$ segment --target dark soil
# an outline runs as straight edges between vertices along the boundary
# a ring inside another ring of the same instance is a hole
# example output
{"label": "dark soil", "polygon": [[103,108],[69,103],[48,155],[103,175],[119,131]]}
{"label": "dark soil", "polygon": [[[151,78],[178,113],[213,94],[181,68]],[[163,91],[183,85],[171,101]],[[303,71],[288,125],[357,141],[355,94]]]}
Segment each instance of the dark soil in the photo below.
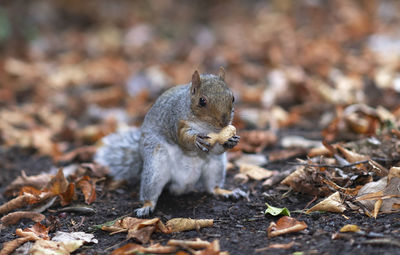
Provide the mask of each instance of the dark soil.
{"label": "dark soil", "polygon": [[[170,239],[187,239],[199,237],[204,240],[220,239],[221,250],[228,251],[232,254],[290,254],[297,251],[301,251],[305,254],[378,254],[400,254],[399,247],[383,244],[372,245],[363,243],[370,239],[387,237],[400,238],[400,218],[399,214],[381,215],[375,220],[357,212],[346,212],[342,214],[330,213],[315,213],[308,215],[295,212],[306,207],[313,197],[297,193],[284,194],[288,191],[279,187],[271,190],[262,190],[260,183],[250,182],[241,186],[243,190],[250,191],[250,201],[240,199],[236,201],[212,196],[202,193],[192,193],[181,196],[173,196],[165,192],[160,198],[155,213],[151,216],[159,217],[164,221],[174,217],[209,218],[216,220],[213,227],[169,235],[158,233],[152,235],[152,241],[165,243]],[[113,191],[109,191],[99,184],[97,190],[98,197],[93,206],[96,210],[96,214],[90,215],[74,213],[45,212],[46,218],[58,222],[56,230],[93,232],[99,243],[85,246],[77,251],[86,254],[107,254],[116,248],[126,243],[124,233],[113,235],[100,230],[94,231],[93,226],[127,215],[132,215],[133,210],[141,205],[138,201],[138,186],[127,186]],[[32,151],[13,149],[8,150],[2,149],[0,156],[2,174],[1,192],[10,181],[20,174],[19,169],[25,169],[28,175],[37,173],[50,167],[52,161],[47,158],[37,158]],[[272,221],[276,221],[279,217],[265,216],[263,212],[266,208],[265,202],[278,207],[287,207],[298,220],[307,222],[308,228],[301,232],[268,239],[267,234],[267,228]],[[332,240],[332,235],[346,224],[355,224],[365,230],[366,234],[346,234],[342,239]],[[1,230],[0,241],[2,243],[15,239],[15,229],[29,227],[32,223],[28,221],[24,221],[18,224]],[[264,250],[257,252],[256,249],[264,248],[273,243],[288,243],[292,241],[296,242],[294,246],[289,250],[277,249]],[[233,172],[228,172],[226,188],[233,188],[237,186],[233,181]],[[273,164],[273,169],[286,169],[291,166],[285,164]],[[4,204],[7,198],[1,197],[0,202]]]}

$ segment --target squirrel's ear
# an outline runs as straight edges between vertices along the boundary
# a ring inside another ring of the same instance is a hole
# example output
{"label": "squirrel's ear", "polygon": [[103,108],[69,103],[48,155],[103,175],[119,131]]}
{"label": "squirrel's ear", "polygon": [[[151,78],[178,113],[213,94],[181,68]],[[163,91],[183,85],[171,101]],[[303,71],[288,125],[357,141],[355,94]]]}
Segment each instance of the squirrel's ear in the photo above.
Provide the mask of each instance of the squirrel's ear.
{"label": "squirrel's ear", "polygon": [[223,82],[225,79],[225,71],[223,67],[221,66],[220,65],[219,72],[219,77]]}
{"label": "squirrel's ear", "polygon": [[191,88],[191,93],[194,94],[195,94],[199,87],[200,87],[201,83],[200,76],[197,70],[193,73],[192,77]]}

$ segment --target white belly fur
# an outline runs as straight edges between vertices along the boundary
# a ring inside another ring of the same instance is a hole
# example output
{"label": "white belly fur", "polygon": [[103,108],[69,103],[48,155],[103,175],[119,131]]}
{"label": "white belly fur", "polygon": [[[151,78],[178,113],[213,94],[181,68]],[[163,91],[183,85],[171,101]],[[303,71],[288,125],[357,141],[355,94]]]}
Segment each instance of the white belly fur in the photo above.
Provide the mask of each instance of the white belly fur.
{"label": "white belly fur", "polygon": [[[171,173],[170,178],[169,188],[170,192],[177,195],[192,191],[199,188],[204,189],[201,179],[203,173],[206,169],[211,168],[220,168],[221,166],[217,164],[213,164],[214,161],[219,162],[220,159],[214,157],[220,157],[220,155],[217,156],[212,154],[200,156],[197,152],[182,154],[182,150],[177,145],[169,144],[167,146],[169,154],[169,157],[172,162],[170,172]],[[219,172],[219,169],[211,170],[211,172]],[[223,182],[223,178],[219,178],[221,182]],[[206,174],[210,174],[209,170]]]}

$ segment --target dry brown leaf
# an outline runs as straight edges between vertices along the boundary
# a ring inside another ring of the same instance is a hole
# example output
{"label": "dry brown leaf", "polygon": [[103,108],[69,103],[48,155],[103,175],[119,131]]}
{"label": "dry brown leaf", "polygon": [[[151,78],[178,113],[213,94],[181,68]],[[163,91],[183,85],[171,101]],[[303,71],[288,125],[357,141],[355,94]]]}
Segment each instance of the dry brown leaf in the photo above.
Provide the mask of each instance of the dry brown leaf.
{"label": "dry brown leaf", "polygon": [[329,186],[333,189],[335,190],[351,196],[355,196],[358,192],[362,186],[358,186],[355,188],[344,188],[338,185],[332,181],[324,178],[323,177],[322,182]]}
{"label": "dry brown leaf", "polygon": [[1,251],[0,250],[0,255],[8,255],[10,254],[16,249],[25,243],[29,241],[31,241],[36,240],[29,237],[21,237],[8,242],[3,243],[3,247]]}
{"label": "dry brown leaf", "polygon": [[319,147],[318,147],[310,149],[307,155],[310,157],[323,156],[331,156],[332,154],[330,150],[323,146]]}
{"label": "dry brown leaf", "polygon": [[59,195],[60,199],[60,204],[63,206],[70,204],[72,201],[76,199],[75,188],[75,183],[69,183],[67,189],[64,193],[62,193]]}
{"label": "dry brown leaf", "polygon": [[49,239],[48,234],[49,228],[44,227],[44,226],[39,223],[36,223],[35,225],[30,228],[27,228],[23,230],[19,228],[19,229],[16,230],[16,235],[20,237],[14,240],[7,242],[3,244],[3,248],[0,252],[0,255],[6,255],[10,254],[16,249],[23,244],[28,241],[34,241],[42,239],[48,240]]}
{"label": "dry brown leaf", "polygon": [[57,173],[56,176],[54,176],[46,186],[44,190],[42,191],[47,192],[49,192],[50,196],[54,196],[59,195],[67,191],[68,186],[68,182],[64,175],[63,170],[64,169],[60,168]]}
{"label": "dry brown leaf", "polygon": [[45,217],[43,214],[35,212],[27,211],[20,211],[16,212],[13,212],[8,214],[4,216],[0,219],[1,223],[6,226],[11,225],[18,223],[21,219],[28,218],[35,222],[39,222],[45,219]]}
{"label": "dry brown leaf", "polygon": [[58,242],[47,240],[40,239],[35,242],[35,243],[30,250],[30,254],[34,255],[51,254],[64,255],[68,255],[73,252],[79,248],[83,245],[84,241],[80,240],[75,240],[67,242]]}
{"label": "dry brown leaf", "polygon": [[273,171],[260,167],[256,165],[246,164],[242,164],[239,169],[240,173],[245,174],[251,179],[259,181],[264,179],[268,178],[277,173],[277,171]]}
{"label": "dry brown leaf", "polygon": [[293,247],[296,243],[293,241],[292,241],[288,243],[277,243],[271,244],[267,247],[261,248],[256,249],[255,251],[256,253],[261,252],[263,252],[270,249],[289,249]]}
{"label": "dry brown leaf", "polygon": [[210,242],[201,240],[202,239],[197,238],[196,240],[180,240],[172,239],[167,242],[167,245],[173,246],[188,247],[195,249],[203,249],[209,246],[210,244]]}
{"label": "dry brown leaf", "polygon": [[373,160],[369,160],[368,163],[371,167],[371,171],[372,171],[378,176],[383,177],[388,175],[389,173],[389,172],[386,168],[375,161]]}
{"label": "dry brown leaf", "polygon": [[225,252],[221,252],[220,249],[219,241],[217,240],[213,240],[215,241],[211,242],[209,246],[207,246],[205,250],[202,250],[195,254],[200,255],[219,255],[228,254]]}
{"label": "dry brown leaf", "polygon": [[295,242],[293,241],[289,243],[278,243],[272,244],[268,246],[271,249],[288,249],[292,248],[295,244]]}
{"label": "dry brown leaf", "polygon": [[49,228],[48,228],[38,222],[31,227],[23,230],[19,229],[16,230],[16,234],[21,237],[31,236],[33,235],[39,239],[43,239],[48,240],[49,238],[48,234],[49,230]]}
{"label": "dry brown leaf", "polygon": [[143,226],[139,228],[128,229],[127,239],[133,239],[138,241],[141,243],[148,243],[150,239],[151,234],[156,230],[156,226],[155,224],[153,225],[149,225]]}
{"label": "dry brown leaf", "polygon": [[289,186],[295,190],[295,191],[313,195],[324,196],[331,194],[329,187],[323,183],[321,178],[320,178],[315,174],[318,170],[316,168],[303,165],[299,165],[294,172],[293,172],[283,180],[280,183]]}
{"label": "dry brown leaf", "polygon": [[29,204],[36,203],[39,201],[38,197],[34,195],[27,193],[24,194],[13,199],[0,206],[0,214],[4,214],[16,209],[18,209],[24,207]]}
{"label": "dry brown leaf", "polygon": [[177,247],[171,246],[163,246],[158,243],[150,246],[148,247],[144,247],[140,245],[131,243],[129,243],[115,250],[110,254],[113,255],[124,255],[140,253],[161,254],[169,254],[174,253],[177,249]]}
{"label": "dry brown leaf", "polygon": [[169,220],[168,220],[165,225],[172,232],[178,232],[190,230],[198,229],[206,227],[212,227],[213,225],[213,219],[200,219],[180,218],[174,218]]}
{"label": "dry brown leaf", "polygon": [[335,212],[341,213],[347,209],[344,205],[339,192],[336,192],[331,195],[308,210],[305,212],[308,213],[316,211],[320,211]]}
{"label": "dry brown leaf", "polygon": [[353,163],[366,160],[369,160],[370,157],[365,155],[362,155],[352,151],[345,148],[339,144],[338,143],[335,147],[343,154],[345,158],[349,163]]}
{"label": "dry brown leaf", "polygon": [[276,222],[278,223],[272,222],[271,222],[267,230],[268,232],[268,237],[271,238],[276,236],[285,234],[289,233],[298,232],[307,228],[307,224],[303,221],[298,221],[294,218],[292,218],[288,216],[283,216]]}
{"label": "dry brown leaf", "polygon": [[103,226],[101,230],[112,232],[112,234],[123,232],[128,232],[127,239],[133,238],[142,243],[147,243],[150,239],[151,234],[155,231],[158,226],[160,219],[159,218],[147,219],[143,219],[131,217],[125,217],[124,219],[118,220],[111,226]]}
{"label": "dry brown leaf", "polygon": [[39,190],[45,187],[47,183],[51,180],[52,176],[50,174],[46,173],[33,176],[26,176],[26,175],[25,171],[21,171],[21,176],[17,177],[13,182],[6,187],[5,192],[6,196],[10,196],[14,195],[14,193],[18,191],[23,187],[30,186],[35,188]]}
{"label": "dry brown leaf", "polygon": [[239,150],[252,153],[254,152],[258,153],[264,150],[267,146],[271,146],[277,143],[277,138],[276,134],[270,131],[255,130],[253,131],[243,131],[239,133],[241,140],[239,144],[235,147]]}
{"label": "dry brown leaf", "polygon": [[273,151],[269,153],[268,158],[269,158],[269,162],[281,161],[286,160],[290,158],[299,157],[305,155],[306,155],[307,150],[306,150],[302,148],[293,148],[295,149],[276,150]]}
{"label": "dry brown leaf", "polygon": [[340,229],[340,232],[358,232],[360,231],[360,227],[356,225],[350,224],[348,224],[344,226]]}
{"label": "dry brown leaf", "polygon": [[400,184],[400,167],[392,167],[389,171],[389,175],[375,182],[371,182],[366,184],[359,190],[356,200],[363,204],[368,210],[373,212],[373,216],[377,218],[378,212],[387,213],[399,212],[398,204],[400,204],[400,192],[398,188]]}
{"label": "dry brown leaf", "polygon": [[98,147],[94,146],[83,146],[85,147],[80,147],[54,158],[55,162],[70,162],[76,160],[80,162],[90,162],[92,159]]}
{"label": "dry brown leaf", "polygon": [[78,180],[80,181],[77,181],[77,187],[81,189],[83,193],[85,198],[85,202],[88,204],[90,204],[94,202],[96,198],[96,189],[95,182],[88,176],[83,176],[83,177]]}

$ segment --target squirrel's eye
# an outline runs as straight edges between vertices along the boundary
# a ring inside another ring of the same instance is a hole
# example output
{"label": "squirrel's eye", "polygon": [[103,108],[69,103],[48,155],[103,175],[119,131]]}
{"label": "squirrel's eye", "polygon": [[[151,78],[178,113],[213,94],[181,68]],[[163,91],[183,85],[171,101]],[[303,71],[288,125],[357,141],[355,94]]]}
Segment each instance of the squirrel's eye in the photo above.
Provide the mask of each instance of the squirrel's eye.
{"label": "squirrel's eye", "polygon": [[236,102],[235,101],[235,97],[233,95],[232,99],[232,103]]}
{"label": "squirrel's eye", "polygon": [[201,97],[199,100],[199,106],[202,107],[206,106],[206,102],[207,103],[205,98]]}

